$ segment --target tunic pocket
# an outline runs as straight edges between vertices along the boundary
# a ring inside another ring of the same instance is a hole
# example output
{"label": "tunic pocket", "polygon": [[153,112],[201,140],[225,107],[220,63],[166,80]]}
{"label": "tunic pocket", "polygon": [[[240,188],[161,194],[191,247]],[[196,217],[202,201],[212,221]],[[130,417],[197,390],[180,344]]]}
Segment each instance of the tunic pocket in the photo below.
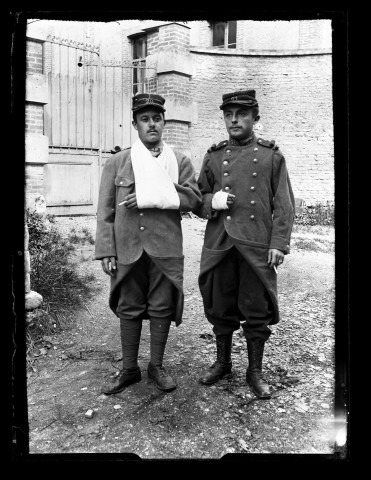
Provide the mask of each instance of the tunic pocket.
{"label": "tunic pocket", "polygon": [[135,183],[133,178],[126,177],[122,176],[118,176],[115,178],[116,192],[116,197],[117,203],[122,203],[128,194],[133,192]]}
{"label": "tunic pocket", "polygon": [[128,187],[134,184],[134,179],[127,177],[121,176],[117,176],[115,179],[115,185],[119,187],[121,186],[124,187]]}

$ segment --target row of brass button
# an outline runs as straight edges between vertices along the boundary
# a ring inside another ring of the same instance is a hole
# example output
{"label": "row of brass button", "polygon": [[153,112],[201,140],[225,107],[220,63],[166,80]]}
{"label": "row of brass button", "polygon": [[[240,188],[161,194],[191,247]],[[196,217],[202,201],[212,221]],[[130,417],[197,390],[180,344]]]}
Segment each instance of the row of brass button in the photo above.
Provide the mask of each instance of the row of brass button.
{"label": "row of brass button", "polygon": [[[230,163],[226,160],[224,160],[223,163],[224,165],[228,165]],[[226,220],[230,221],[232,217],[228,215],[226,218]],[[255,205],[257,203],[253,200],[249,203],[251,203],[251,205]],[[254,177],[258,176],[256,172],[253,172],[252,176]],[[254,220],[256,216],[252,215],[250,217],[251,220]],[[255,157],[252,162],[257,163],[258,160]],[[225,171],[224,176],[229,176],[229,173]],[[230,150],[226,150],[226,153],[229,154],[232,152]],[[225,190],[230,190],[230,187],[226,186],[228,187],[225,187]],[[253,187],[252,185],[251,190],[254,191],[255,189],[254,185]],[[254,151],[258,151],[258,148],[256,147],[255,146]]]}

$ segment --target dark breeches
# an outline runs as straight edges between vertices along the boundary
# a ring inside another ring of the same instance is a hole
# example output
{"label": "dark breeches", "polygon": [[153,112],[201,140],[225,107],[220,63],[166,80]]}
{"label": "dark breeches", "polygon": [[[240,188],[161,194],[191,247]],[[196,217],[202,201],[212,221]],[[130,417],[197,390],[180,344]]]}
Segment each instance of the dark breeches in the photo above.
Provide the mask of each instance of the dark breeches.
{"label": "dark breeches", "polygon": [[239,251],[234,246],[220,263],[208,274],[212,275],[211,288],[211,294],[212,300],[209,306],[204,309],[208,320],[213,326],[213,330],[216,335],[227,335],[240,328],[241,322],[245,335],[249,338],[268,338],[271,332],[269,325],[274,315],[274,311],[271,299],[265,287],[254,271],[245,260]]}
{"label": "dark breeches", "polygon": [[121,286],[120,296],[116,310],[116,314],[123,319],[139,319],[151,317],[162,318],[173,316],[175,312],[175,288],[171,281],[166,277],[144,251],[141,257],[123,280]]}
{"label": "dark breeches", "polygon": [[176,289],[169,279],[165,276],[148,255],[144,252],[140,258],[122,281],[116,313],[120,319],[120,329],[124,369],[138,369],[138,351],[140,342],[143,318],[150,318],[150,332],[151,336],[150,345],[151,354],[150,361],[155,365],[162,365],[163,358],[171,322],[174,317],[175,307],[174,297]]}

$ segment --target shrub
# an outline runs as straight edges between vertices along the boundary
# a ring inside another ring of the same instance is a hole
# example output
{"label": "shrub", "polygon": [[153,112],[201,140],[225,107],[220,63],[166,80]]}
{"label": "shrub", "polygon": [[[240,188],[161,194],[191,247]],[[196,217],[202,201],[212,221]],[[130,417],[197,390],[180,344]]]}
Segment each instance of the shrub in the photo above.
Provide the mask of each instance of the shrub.
{"label": "shrub", "polygon": [[82,274],[78,272],[78,266],[72,259],[72,255],[76,248],[68,239],[64,238],[55,226],[51,224],[49,219],[34,211],[27,210],[26,215],[29,234],[29,246],[31,270],[30,274],[31,288],[42,295],[44,301],[42,306],[37,313],[33,312],[29,315],[30,319],[37,317],[36,321],[30,323],[30,328],[37,336],[44,335],[54,328],[64,328],[67,320],[74,310],[82,305],[84,299],[92,293],[93,289],[92,281],[96,278],[91,274]]}
{"label": "shrub", "polygon": [[311,206],[309,204],[308,206],[304,205],[301,212],[295,215],[295,224],[300,225],[334,225],[334,204],[330,202],[326,202],[326,204],[317,203]]}

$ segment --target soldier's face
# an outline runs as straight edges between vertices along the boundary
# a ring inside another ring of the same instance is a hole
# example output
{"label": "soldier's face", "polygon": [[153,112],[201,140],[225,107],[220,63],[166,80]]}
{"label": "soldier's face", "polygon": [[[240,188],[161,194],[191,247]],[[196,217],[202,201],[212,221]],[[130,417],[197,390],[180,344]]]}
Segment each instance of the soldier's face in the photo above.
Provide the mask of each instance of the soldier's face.
{"label": "soldier's face", "polygon": [[257,119],[253,117],[253,113],[252,109],[247,108],[237,105],[229,105],[224,110],[224,118],[227,130],[231,138],[238,140],[242,140],[247,138],[251,135],[253,128],[254,124],[256,123]]}
{"label": "soldier's face", "polygon": [[165,126],[165,122],[163,113],[159,110],[155,108],[146,108],[139,111],[136,117],[136,121],[132,121],[134,128],[138,131],[138,135],[141,141],[147,146],[153,146],[159,143],[162,137],[163,130]]}

